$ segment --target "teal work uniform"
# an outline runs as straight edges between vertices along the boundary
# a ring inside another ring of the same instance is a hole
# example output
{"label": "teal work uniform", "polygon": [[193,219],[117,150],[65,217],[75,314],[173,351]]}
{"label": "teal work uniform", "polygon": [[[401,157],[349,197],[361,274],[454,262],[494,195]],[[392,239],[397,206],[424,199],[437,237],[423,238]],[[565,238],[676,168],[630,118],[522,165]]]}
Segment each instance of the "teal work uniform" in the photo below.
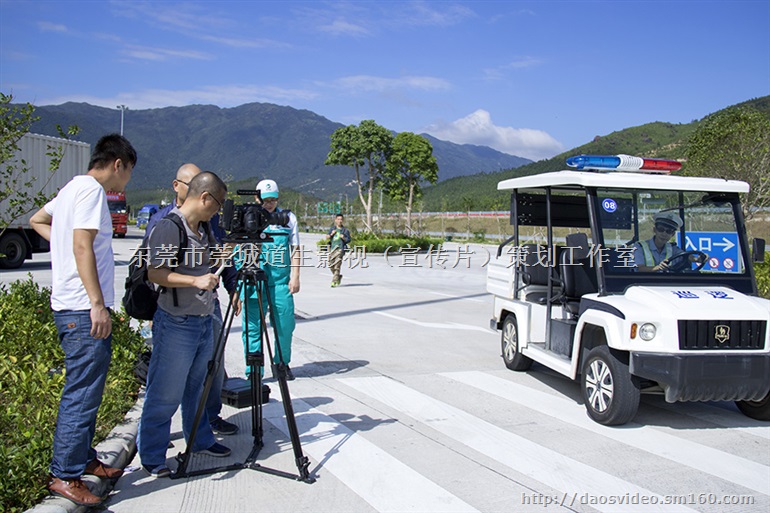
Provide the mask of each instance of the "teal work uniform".
{"label": "teal work uniform", "polygon": [[[291,247],[299,245],[296,230],[296,218],[292,212],[290,225],[286,227],[271,225],[263,232],[275,240],[262,243],[259,262],[266,275],[268,289],[273,305],[272,311],[267,308],[267,298],[263,296],[263,310],[274,328],[267,335],[278,340],[273,340],[273,361],[277,364],[282,362],[288,365],[291,360],[291,349],[293,333],[296,324],[294,313],[294,297],[289,291],[289,283],[291,275]],[[262,351],[262,331],[257,290],[255,286],[244,286],[241,292],[241,299],[244,304],[244,326],[246,322],[245,312],[248,308],[248,326],[241,330],[245,354],[249,352]],[[236,267],[241,268],[244,264],[244,259],[251,259],[255,257],[246,249],[237,254],[235,259]],[[247,374],[252,370],[247,364]],[[265,361],[269,356],[265,351]]]}

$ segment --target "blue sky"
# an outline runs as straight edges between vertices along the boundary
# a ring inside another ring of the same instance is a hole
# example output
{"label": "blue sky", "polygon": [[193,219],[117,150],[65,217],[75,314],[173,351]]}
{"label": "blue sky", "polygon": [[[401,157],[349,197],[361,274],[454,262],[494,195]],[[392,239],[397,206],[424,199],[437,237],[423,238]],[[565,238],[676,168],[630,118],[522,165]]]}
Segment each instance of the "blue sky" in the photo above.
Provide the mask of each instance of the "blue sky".
{"label": "blue sky", "polygon": [[[278,1],[201,2],[37,1],[0,0],[0,90],[19,101],[48,106],[74,100],[112,108],[120,104],[128,106],[125,122],[130,123],[130,110],[198,104],[232,107],[251,102],[267,102],[309,110],[339,123],[354,124],[369,118],[394,131],[426,132],[452,142],[487,145],[505,152],[538,160],[590,141],[595,136],[654,121],[687,123],[727,106],[770,93],[770,1],[471,1],[308,2]],[[121,116],[116,109],[116,131]]]}

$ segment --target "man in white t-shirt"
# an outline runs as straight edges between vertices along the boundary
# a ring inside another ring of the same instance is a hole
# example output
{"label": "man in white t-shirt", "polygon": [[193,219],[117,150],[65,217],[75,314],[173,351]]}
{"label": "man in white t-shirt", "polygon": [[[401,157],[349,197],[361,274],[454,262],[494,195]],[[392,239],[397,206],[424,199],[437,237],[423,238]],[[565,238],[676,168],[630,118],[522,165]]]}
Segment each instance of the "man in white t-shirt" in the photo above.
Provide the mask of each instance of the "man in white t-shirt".
{"label": "man in white t-shirt", "polygon": [[73,178],[56,196],[32,217],[30,223],[37,233],[50,242],[52,267],[52,288],[51,303],[61,345],[65,355],[66,379],[59,406],[50,471],[49,491],[81,505],[94,506],[103,500],[91,492],[80,478],[84,473],[107,479],[118,479],[123,470],[106,466],[96,458],[96,452],[91,446],[111,356],[112,324],[109,309],[114,305],[114,261],[112,249],[112,224],[105,191],[123,192],[137,160],[136,152],[127,139],[117,134],[103,136],[95,145],[87,173]]}

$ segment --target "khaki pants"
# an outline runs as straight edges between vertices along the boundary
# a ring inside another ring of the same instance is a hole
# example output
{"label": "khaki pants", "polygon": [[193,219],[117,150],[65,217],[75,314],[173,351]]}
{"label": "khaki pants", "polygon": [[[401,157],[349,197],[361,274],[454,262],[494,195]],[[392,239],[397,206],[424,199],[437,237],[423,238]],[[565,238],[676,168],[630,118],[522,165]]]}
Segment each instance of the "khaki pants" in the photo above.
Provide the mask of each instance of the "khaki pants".
{"label": "khaki pants", "polygon": [[333,274],[333,282],[338,283],[340,282],[342,276],[340,273],[344,253],[341,248],[335,248],[330,252],[329,259],[329,267]]}

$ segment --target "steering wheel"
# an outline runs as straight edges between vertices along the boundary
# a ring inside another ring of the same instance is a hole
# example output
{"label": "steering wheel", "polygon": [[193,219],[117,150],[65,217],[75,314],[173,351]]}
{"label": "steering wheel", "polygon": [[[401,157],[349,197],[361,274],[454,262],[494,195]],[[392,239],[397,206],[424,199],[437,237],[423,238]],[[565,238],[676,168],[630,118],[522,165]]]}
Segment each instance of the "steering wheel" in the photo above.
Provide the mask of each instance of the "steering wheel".
{"label": "steering wheel", "polygon": [[[688,251],[673,256],[667,259],[669,265],[668,272],[700,271],[706,264],[708,260],[708,255],[701,251]],[[687,264],[691,264],[689,257],[697,254],[698,258],[698,266],[695,268],[689,268]],[[672,263],[679,260],[683,260],[675,264]],[[683,259],[687,258],[687,260]]]}

